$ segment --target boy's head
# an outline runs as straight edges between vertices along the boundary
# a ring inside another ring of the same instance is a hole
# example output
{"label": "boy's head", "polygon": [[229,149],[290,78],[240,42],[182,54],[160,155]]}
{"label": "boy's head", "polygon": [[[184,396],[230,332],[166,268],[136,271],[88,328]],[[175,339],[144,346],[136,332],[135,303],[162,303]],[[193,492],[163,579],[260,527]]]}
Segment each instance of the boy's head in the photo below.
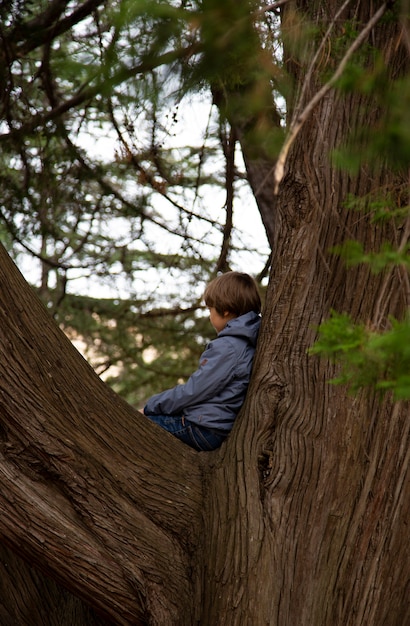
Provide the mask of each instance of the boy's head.
{"label": "boy's head", "polygon": [[218,314],[222,316],[227,312],[237,317],[251,311],[259,314],[261,310],[261,302],[256,282],[252,277],[245,273],[231,271],[217,277],[209,283],[204,292],[204,301],[207,306],[215,308]]}

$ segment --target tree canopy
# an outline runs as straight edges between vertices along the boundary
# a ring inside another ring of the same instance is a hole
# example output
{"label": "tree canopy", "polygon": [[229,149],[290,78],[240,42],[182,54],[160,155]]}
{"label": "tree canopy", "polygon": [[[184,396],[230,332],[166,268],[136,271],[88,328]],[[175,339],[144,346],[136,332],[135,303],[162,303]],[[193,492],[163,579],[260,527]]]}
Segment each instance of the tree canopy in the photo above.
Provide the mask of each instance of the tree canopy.
{"label": "tree canopy", "polygon": [[244,227],[260,218],[246,185],[246,175],[227,122],[220,119],[203,85],[194,76],[202,59],[198,20],[202,8],[161,2],[86,2],[80,5],[64,2],[43,3],[17,2],[2,5],[3,71],[1,185],[2,192],[1,223],[3,242],[57,320],[81,346],[100,374],[104,374],[132,403],[142,402],[134,390],[143,386],[145,395],[158,388],[158,370],[165,385],[175,380],[175,356],[183,351],[185,365],[178,364],[180,377],[186,376],[193,366],[209,333],[203,322],[201,295],[206,282],[218,271],[251,265],[253,274],[267,275],[269,247],[261,225],[256,240]]}

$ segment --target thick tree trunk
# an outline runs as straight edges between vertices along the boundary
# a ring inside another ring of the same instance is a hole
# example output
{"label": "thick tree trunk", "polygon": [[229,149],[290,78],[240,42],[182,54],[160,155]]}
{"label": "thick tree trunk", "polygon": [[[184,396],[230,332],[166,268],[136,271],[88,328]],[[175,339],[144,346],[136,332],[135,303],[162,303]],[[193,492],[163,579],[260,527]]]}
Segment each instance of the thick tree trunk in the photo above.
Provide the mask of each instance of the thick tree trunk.
{"label": "thick tree trunk", "polygon": [[[219,541],[230,547],[228,553],[214,550],[208,570],[217,574],[206,591],[205,607],[209,625],[267,624],[271,626],[316,625],[324,626],[343,625],[401,626],[410,620],[408,597],[409,554],[406,547],[409,539],[409,406],[377,401],[371,396],[350,397],[345,389],[331,386],[326,382],[336,374],[332,368],[305,354],[315,337],[315,328],[330,306],[345,307],[365,319],[376,311],[375,292],[375,280],[366,270],[345,272],[340,263],[325,253],[347,230],[347,215],[343,225],[339,214],[317,204],[312,193],[309,212],[302,221],[289,213],[293,204],[288,197],[284,202],[288,213],[282,223],[293,224],[292,230],[283,231],[267,296],[269,307],[265,309],[254,378],[243,417],[236,434],[234,455],[227,449],[217,468],[207,508],[213,512],[206,537],[213,537],[219,527]],[[396,295],[402,293],[398,280],[391,276],[383,303],[389,312],[400,310]]]}
{"label": "thick tree trunk", "polygon": [[38,569],[31,567],[8,548],[0,544],[0,625],[6,626],[113,626],[114,622],[106,620],[99,615],[89,606],[83,602],[75,595],[60,586],[53,580],[42,575]]}
{"label": "thick tree trunk", "polygon": [[[354,232],[353,216],[343,216],[335,210],[343,196],[332,191],[333,199],[323,194],[323,186],[330,182],[323,176],[319,197],[329,200],[319,207],[312,192],[305,199],[307,212],[284,189],[277,205],[287,208],[272,271],[254,375],[244,413],[231,442],[235,450],[227,446],[216,468],[206,508],[211,512],[207,520],[210,560],[207,564],[209,586],[205,587],[205,623],[232,626],[247,623],[275,626],[314,625],[326,626],[343,625],[402,626],[410,620],[408,597],[409,558],[408,553],[410,503],[409,480],[409,403],[392,405],[387,398],[382,402],[364,393],[352,399],[345,388],[330,386],[328,380],[336,374],[333,368],[306,354],[315,337],[315,328],[330,306],[351,311],[363,319],[372,318],[378,303],[374,295],[386,291],[382,303],[386,313],[401,311],[399,276],[375,279],[365,270],[347,272],[326,251],[350,230]],[[212,539],[218,532],[218,541],[229,550],[212,549]],[[344,184],[339,179],[337,187],[343,194]]]}
{"label": "thick tree trunk", "polygon": [[[345,140],[347,131],[362,123],[371,124],[379,113],[354,95],[343,99],[332,91],[321,101],[293,145],[287,165],[287,173],[276,198],[273,194],[273,161],[256,159],[239,127],[248,174],[275,249],[253,380],[243,414],[228,446],[222,450],[209,491],[206,539],[210,556],[204,602],[205,623],[230,626],[248,624],[278,626],[310,625],[331,626],[402,626],[410,621],[410,606],[408,602],[410,493],[409,488],[409,404],[378,400],[370,392],[351,397],[345,388],[328,385],[328,380],[336,375],[333,367],[306,354],[316,336],[316,328],[332,307],[381,328],[389,313],[400,316],[409,304],[398,269],[374,277],[367,267],[347,270],[342,261],[328,251],[334,246],[356,238],[373,251],[385,240],[398,241],[393,227],[371,224],[369,219],[343,208],[348,193],[360,195],[395,182],[390,173],[362,171],[356,178],[330,167],[331,150]],[[318,91],[312,78],[305,101]],[[398,33],[383,33],[389,48]],[[211,544],[218,532],[218,544],[229,547],[222,551]]]}
{"label": "thick tree trunk", "polygon": [[197,595],[197,571],[191,567],[201,529],[202,489],[198,455],[155,427],[112,392],[97,376],[54,323],[0,246],[0,446],[0,508],[0,539],[14,551],[119,624],[147,624],[148,616],[151,624],[192,624],[194,608],[191,599]]}
{"label": "thick tree trunk", "polygon": [[[365,193],[391,178],[379,173],[377,178],[363,171],[354,179],[329,167],[329,153],[362,113],[357,98],[343,101],[331,91],[316,109],[292,148],[285,178],[273,206],[272,160],[256,160],[254,144],[249,151],[243,127],[238,127],[249,175],[274,247],[274,257],[253,378],[244,409],[230,438],[217,453],[199,455],[143,419],[100,381],[48,317],[1,248],[0,253],[0,540],[16,553],[116,623],[200,626],[336,626],[402,626],[410,621],[408,598],[409,440],[408,406],[377,401],[370,393],[353,398],[343,388],[328,386],[335,368],[306,354],[316,335],[316,327],[331,307],[351,312],[356,319],[379,322],[390,313],[400,314],[406,304],[397,271],[375,277],[366,268],[347,270],[328,248],[355,236],[372,247],[396,234],[345,211],[342,205],[348,192]],[[318,89],[312,82],[307,98]]]}

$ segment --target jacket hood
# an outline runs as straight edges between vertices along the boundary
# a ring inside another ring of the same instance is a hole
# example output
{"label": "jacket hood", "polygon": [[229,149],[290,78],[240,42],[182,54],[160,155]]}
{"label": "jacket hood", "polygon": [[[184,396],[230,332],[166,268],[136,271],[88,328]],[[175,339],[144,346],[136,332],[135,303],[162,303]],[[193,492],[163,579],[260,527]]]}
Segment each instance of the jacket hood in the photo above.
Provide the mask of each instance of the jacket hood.
{"label": "jacket hood", "polygon": [[229,336],[239,337],[248,340],[250,344],[254,347],[256,346],[261,320],[260,315],[252,311],[231,320],[227,323],[225,327],[218,335],[218,337]]}

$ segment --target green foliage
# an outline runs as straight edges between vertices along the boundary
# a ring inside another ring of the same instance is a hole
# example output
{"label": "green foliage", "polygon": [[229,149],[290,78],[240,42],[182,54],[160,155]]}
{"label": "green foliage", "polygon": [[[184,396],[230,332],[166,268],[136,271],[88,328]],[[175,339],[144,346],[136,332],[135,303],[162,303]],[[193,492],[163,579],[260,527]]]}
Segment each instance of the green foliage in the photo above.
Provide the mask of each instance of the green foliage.
{"label": "green foliage", "polygon": [[149,396],[158,391],[172,386],[186,379],[196,369],[199,357],[208,341],[212,338],[212,327],[200,308],[185,311],[182,309],[174,311],[169,309],[151,310],[141,315],[141,309],[147,306],[145,301],[131,300],[106,299],[75,295],[67,295],[58,310],[57,321],[62,325],[70,339],[77,345],[93,365],[96,371],[118,393],[137,408],[141,407]]}
{"label": "green foliage", "polygon": [[[49,10],[49,2],[13,1],[1,6],[3,47],[0,74],[4,97],[0,101],[0,237],[51,313],[102,376],[136,407],[149,395],[184,378],[196,367],[197,359],[213,330],[201,313],[200,300],[206,282],[214,275],[222,244],[225,220],[225,159],[220,125],[212,112],[201,136],[186,136],[185,143],[174,141],[174,134],[190,120],[191,108],[185,104],[185,113],[180,112],[189,96],[187,87],[192,68],[200,62],[200,30],[205,19],[202,6],[161,0],[110,0],[81,8],[69,2],[63,12]],[[240,269],[238,254],[243,254],[242,234],[233,225],[226,262]],[[234,187],[239,190],[243,176],[237,167]],[[96,138],[103,147],[95,149]]]}
{"label": "green foliage", "polygon": [[[341,369],[341,374],[330,382],[337,384],[347,384],[353,392],[366,387],[382,392],[392,391],[396,400],[410,398],[410,315],[400,321],[390,317],[389,321],[390,327],[386,330],[381,330],[362,323],[354,323],[349,314],[332,311],[330,319],[319,326],[319,338],[308,352],[336,361]],[[388,193],[384,198],[379,189],[374,199],[368,197],[358,198],[349,197],[346,203],[348,209],[371,214],[375,224],[389,220],[395,220],[401,227],[404,233],[404,238],[400,247],[384,241],[379,251],[365,251],[364,246],[358,241],[348,241],[333,249],[333,253],[340,255],[349,267],[363,264],[368,265],[374,274],[387,271],[397,266],[401,267],[405,284],[410,281],[410,245],[407,228],[410,213],[408,206],[396,207]]]}
{"label": "green foliage", "polygon": [[373,273],[377,274],[390,267],[397,265],[402,265],[410,271],[410,242],[406,243],[403,249],[399,250],[394,246],[388,242],[384,242],[381,247],[380,251],[365,252],[362,244],[357,241],[347,241],[342,245],[333,248],[333,252],[341,256],[345,261],[348,267],[355,266],[364,263],[368,265]]}
{"label": "green foliage", "polygon": [[376,63],[370,67],[363,67],[359,64],[350,64],[339,85],[342,91],[349,92],[353,91],[358,92],[370,99],[365,106],[374,108],[378,107],[381,112],[376,126],[369,126],[365,124],[352,133],[350,141],[344,146],[334,151],[333,157],[335,165],[348,170],[354,174],[358,172],[361,165],[365,162],[373,169],[377,169],[388,163],[390,168],[397,171],[404,171],[410,167],[410,76],[406,75],[393,81],[388,78],[386,68],[381,60],[377,59]]}
{"label": "green foliage", "polygon": [[357,392],[360,388],[370,387],[382,392],[392,391],[396,399],[410,399],[410,318],[400,322],[391,318],[391,328],[383,332],[372,331],[363,324],[355,324],[348,314],[339,314],[333,311],[330,318],[320,326],[318,339],[309,351],[311,355],[318,355],[329,358],[339,364],[341,371],[338,377],[330,381],[335,384],[347,384],[353,392]]}
{"label": "green foliage", "polygon": [[390,220],[395,220],[398,227],[402,228],[406,220],[410,215],[410,206],[406,203],[408,199],[408,191],[406,185],[402,191],[396,188],[394,196],[388,189],[377,189],[372,193],[358,197],[351,194],[348,196],[344,204],[347,209],[363,213],[369,215],[372,223],[384,222]]}

